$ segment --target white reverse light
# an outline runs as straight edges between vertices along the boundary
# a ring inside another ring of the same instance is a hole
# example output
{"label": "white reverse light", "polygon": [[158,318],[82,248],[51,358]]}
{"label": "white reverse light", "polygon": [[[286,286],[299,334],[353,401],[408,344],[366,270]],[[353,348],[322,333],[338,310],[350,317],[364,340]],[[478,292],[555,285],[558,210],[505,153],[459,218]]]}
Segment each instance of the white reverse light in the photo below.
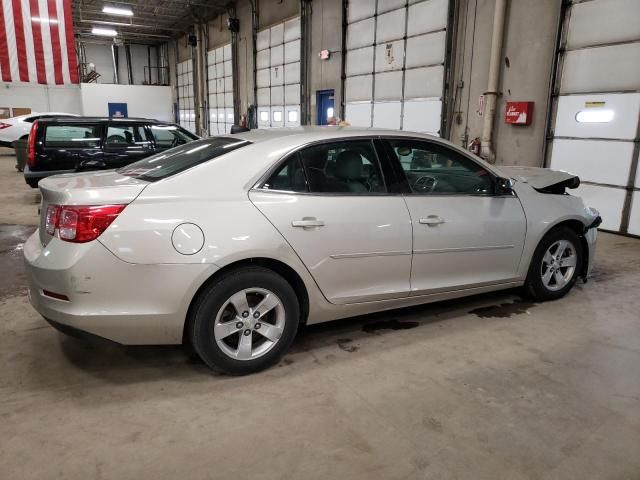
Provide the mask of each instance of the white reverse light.
{"label": "white reverse light", "polygon": [[108,6],[103,6],[102,12],[105,13],[114,15],[127,16],[133,16],[133,11],[129,8],[124,7]]}
{"label": "white reverse light", "polygon": [[105,28],[93,27],[92,29],[92,33],[93,35],[104,36],[109,36],[113,37],[117,36],[117,34],[116,30]]}

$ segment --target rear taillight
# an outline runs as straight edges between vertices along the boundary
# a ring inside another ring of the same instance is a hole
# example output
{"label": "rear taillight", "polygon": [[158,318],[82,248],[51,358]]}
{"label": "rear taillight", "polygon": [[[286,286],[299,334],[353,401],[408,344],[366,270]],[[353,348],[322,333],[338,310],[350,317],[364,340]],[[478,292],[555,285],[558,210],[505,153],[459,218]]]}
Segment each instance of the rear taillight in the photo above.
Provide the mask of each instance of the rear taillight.
{"label": "rear taillight", "polygon": [[124,209],[126,205],[73,206],[48,205],[45,224],[47,233],[53,235],[58,228],[60,239],[71,242],[78,243],[82,243],[92,241],[102,234],[106,229]]}
{"label": "rear taillight", "polygon": [[28,147],[27,152],[28,154],[27,159],[27,163],[29,167],[35,167],[35,146],[36,138],[38,127],[38,121],[34,121],[32,126],[30,132],[28,139]]}
{"label": "rear taillight", "polygon": [[12,126],[11,124],[7,124],[7,123],[0,122],[0,130],[8,128]]}

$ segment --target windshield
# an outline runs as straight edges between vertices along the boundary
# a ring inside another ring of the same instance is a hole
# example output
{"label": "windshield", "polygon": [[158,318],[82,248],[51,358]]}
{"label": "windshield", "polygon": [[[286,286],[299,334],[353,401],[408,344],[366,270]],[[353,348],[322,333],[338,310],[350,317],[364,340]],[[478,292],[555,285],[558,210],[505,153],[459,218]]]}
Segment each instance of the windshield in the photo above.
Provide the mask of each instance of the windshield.
{"label": "windshield", "polygon": [[223,137],[215,137],[192,142],[188,144],[173,148],[118,169],[118,173],[131,177],[153,182],[176,174],[190,168],[223,155],[237,149],[250,144],[248,141],[235,138]]}

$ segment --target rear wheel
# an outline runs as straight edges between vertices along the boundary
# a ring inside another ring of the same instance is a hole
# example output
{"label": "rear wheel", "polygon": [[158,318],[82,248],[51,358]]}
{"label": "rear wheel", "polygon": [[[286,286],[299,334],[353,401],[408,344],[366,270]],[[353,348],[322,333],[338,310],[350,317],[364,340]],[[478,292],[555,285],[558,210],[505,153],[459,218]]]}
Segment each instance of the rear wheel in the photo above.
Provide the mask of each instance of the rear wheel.
{"label": "rear wheel", "polygon": [[536,301],[552,300],[563,297],[575,284],[582,269],[583,255],[582,244],[577,234],[572,229],[561,227],[550,231],[540,242],[533,256],[525,285],[525,292]]}
{"label": "rear wheel", "polygon": [[296,334],[299,321],[299,306],[294,290],[285,279],[269,269],[257,267],[247,267],[226,274],[210,285],[201,293],[192,310],[190,321],[190,340],[195,350],[205,363],[215,370],[234,375],[242,375],[262,370],[275,363],[290,346]]}

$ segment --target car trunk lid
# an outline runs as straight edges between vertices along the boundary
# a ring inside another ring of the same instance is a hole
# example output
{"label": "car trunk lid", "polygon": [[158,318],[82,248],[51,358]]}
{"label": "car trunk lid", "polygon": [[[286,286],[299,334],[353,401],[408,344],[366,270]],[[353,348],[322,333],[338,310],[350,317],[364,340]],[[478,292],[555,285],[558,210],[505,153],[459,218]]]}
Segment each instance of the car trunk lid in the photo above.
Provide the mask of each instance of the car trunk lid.
{"label": "car trunk lid", "polygon": [[114,171],[95,172],[58,175],[46,178],[39,182],[39,186],[42,196],[39,233],[42,244],[46,245],[52,237],[47,232],[45,226],[48,206],[52,204],[61,205],[95,205],[130,204],[150,183],[146,181],[122,175]]}

